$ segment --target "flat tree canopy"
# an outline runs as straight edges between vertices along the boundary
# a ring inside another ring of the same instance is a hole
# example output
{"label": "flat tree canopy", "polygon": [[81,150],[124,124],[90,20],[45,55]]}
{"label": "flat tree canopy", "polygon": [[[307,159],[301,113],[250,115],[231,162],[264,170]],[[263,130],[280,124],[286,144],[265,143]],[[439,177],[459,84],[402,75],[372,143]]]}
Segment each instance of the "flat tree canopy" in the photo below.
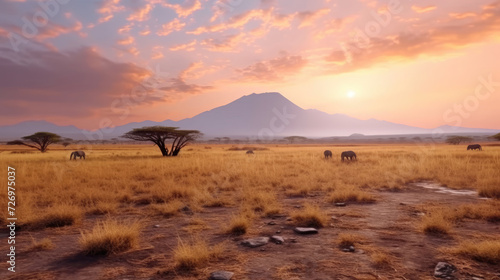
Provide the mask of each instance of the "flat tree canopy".
{"label": "flat tree canopy", "polygon": [[[134,129],[128,132],[121,137],[133,140],[140,141],[150,141],[156,144],[159,148],[163,156],[177,156],[182,148],[186,146],[190,142],[196,139],[202,135],[198,130],[180,130],[176,127],[150,126],[152,127],[146,127]],[[171,145],[169,150],[166,142],[167,140],[171,141]]]}
{"label": "flat tree canopy", "polygon": [[17,140],[8,142],[7,145],[22,145],[30,147],[35,148],[41,151],[42,153],[46,151],[49,145],[56,143],[61,141],[61,137],[56,134],[48,132],[37,132],[37,133],[27,136],[22,137],[23,140]]}

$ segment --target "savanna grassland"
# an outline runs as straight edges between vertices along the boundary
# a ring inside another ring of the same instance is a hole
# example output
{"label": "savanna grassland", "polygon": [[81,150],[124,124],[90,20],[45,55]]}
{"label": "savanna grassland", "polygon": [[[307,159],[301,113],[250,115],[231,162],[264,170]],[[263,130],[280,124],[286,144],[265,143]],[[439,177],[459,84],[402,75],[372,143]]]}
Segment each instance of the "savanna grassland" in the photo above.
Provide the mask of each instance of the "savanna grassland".
{"label": "savanna grassland", "polygon": [[[433,279],[434,267],[440,260],[456,265],[458,279],[500,279],[500,146],[484,146],[484,151],[466,151],[465,146],[425,145],[377,145],[337,146],[263,145],[252,155],[246,155],[244,150],[230,151],[230,145],[198,145],[186,146],[178,157],[162,158],[156,147],[149,145],[103,145],[63,147],[55,145],[46,154],[10,146],[0,146],[1,179],[4,183],[8,165],[16,169],[17,260],[15,273],[8,272],[6,263],[2,261],[0,278],[25,279],[207,279],[211,271],[224,270],[235,272],[233,279]],[[270,244],[257,248],[245,248],[239,242],[249,237],[277,235],[284,237],[285,244]],[[422,182],[459,190],[475,190],[477,194],[457,194],[419,187]],[[320,229],[317,235],[299,235],[293,232],[295,226],[310,226]],[[353,149],[359,157],[357,162],[340,162],[340,152]],[[70,152],[81,147],[87,152],[87,160],[69,161]],[[1,191],[0,204],[3,210],[2,223],[6,225],[7,191]],[[322,154],[325,149],[333,150],[333,159],[325,160]],[[0,252],[7,252],[7,242],[1,241]],[[352,245],[354,252],[346,252]]]}

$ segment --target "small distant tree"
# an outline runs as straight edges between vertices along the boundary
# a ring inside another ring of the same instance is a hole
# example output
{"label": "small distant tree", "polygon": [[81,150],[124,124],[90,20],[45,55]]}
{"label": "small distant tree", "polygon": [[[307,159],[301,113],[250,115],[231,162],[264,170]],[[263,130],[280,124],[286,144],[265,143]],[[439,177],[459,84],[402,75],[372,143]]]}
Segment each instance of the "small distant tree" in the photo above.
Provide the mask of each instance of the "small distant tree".
{"label": "small distant tree", "polygon": [[28,136],[21,137],[22,140],[18,140],[7,142],[7,145],[22,145],[37,149],[43,153],[47,150],[48,146],[54,143],[60,142],[62,138],[58,135],[53,133],[47,132],[38,132]]}
{"label": "small distant tree", "polygon": [[446,141],[446,143],[454,145],[458,145],[461,143],[467,143],[472,141],[473,139],[474,138],[463,136],[448,136],[445,141]]}
{"label": "small distant tree", "polygon": [[[203,134],[196,130],[178,130],[178,127],[171,127],[153,126],[151,127],[146,127],[134,129],[126,133],[121,137],[137,141],[150,141],[158,146],[163,156],[177,156],[183,147],[185,147],[188,143],[197,139]],[[171,141],[169,150],[168,144],[167,141]]]}
{"label": "small distant tree", "polygon": [[492,138],[498,141],[500,141],[500,133],[498,133],[492,136],[489,137]]}
{"label": "small distant tree", "polygon": [[72,145],[73,139],[69,138],[63,138],[60,140],[61,145],[63,145],[65,147],[69,146],[71,143]]}
{"label": "small distant tree", "polygon": [[284,139],[289,141],[291,145],[292,144],[295,142],[302,142],[307,140],[307,138],[302,136],[287,136],[289,137],[285,137]]}

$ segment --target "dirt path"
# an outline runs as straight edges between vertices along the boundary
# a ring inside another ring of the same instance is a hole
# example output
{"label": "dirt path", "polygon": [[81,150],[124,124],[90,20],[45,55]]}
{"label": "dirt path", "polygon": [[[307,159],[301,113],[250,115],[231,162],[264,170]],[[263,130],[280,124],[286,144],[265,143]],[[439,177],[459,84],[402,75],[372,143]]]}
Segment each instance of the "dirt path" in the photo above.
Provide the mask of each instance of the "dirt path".
{"label": "dirt path", "polygon": [[[500,279],[500,268],[494,266],[465,261],[442,253],[438,248],[451,246],[457,243],[457,237],[473,235],[476,228],[486,234],[498,234],[500,225],[483,222],[468,222],[456,226],[452,237],[429,236],[418,231],[417,226],[422,216],[417,210],[419,205],[430,203],[456,206],[467,203],[477,203],[481,200],[477,196],[445,193],[410,185],[401,192],[376,192],[377,202],[372,204],[350,204],[345,207],[339,207],[326,203],[321,195],[304,198],[289,198],[281,199],[286,213],[290,213],[305,201],[318,204],[332,218],[331,224],[321,229],[317,235],[304,236],[295,234],[286,216],[260,219],[255,221],[250,232],[244,238],[279,234],[285,238],[285,244],[279,245],[270,243],[262,247],[252,249],[243,247],[239,243],[243,237],[236,238],[224,234],[222,230],[231,214],[236,212],[238,208],[206,208],[195,216],[204,220],[210,227],[199,233],[212,243],[224,242],[226,247],[223,259],[193,273],[177,273],[171,269],[172,249],[176,246],[178,237],[186,237],[188,233],[181,229],[188,225],[193,216],[185,214],[172,218],[151,217],[144,228],[140,249],[106,257],[88,257],[78,254],[79,229],[74,228],[50,229],[32,233],[20,232],[18,240],[21,245],[16,275],[6,274],[6,264],[1,265],[0,279],[206,279],[210,271],[222,269],[235,272],[233,279],[426,279],[433,279],[434,266],[440,261],[451,262],[460,269],[459,279],[471,279],[476,276],[486,279]],[[354,252],[344,252],[338,248],[335,242],[340,233],[357,233],[364,239]],[[54,241],[55,250],[36,252],[26,252],[26,244],[30,244],[31,236],[37,239],[49,236]],[[388,266],[379,268],[374,265],[373,254],[378,251],[386,253],[392,259]],[[84,220],[80,228],[91,228],[95,218]],[[6,249],[3,243],[1,249]]]}

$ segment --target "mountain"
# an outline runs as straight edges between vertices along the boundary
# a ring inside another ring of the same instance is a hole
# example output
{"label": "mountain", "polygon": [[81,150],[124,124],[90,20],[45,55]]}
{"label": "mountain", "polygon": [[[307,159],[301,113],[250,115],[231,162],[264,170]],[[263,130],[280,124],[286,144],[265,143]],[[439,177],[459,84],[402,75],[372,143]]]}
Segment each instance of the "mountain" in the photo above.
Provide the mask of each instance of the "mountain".
{"label": "mountain", "polygon": [[[103,134],[105,140],[118,137],[134,128],[159,125],[164,126],[175,126],[184,129],[197,129],[204,133],[206,137],[226,136],[231,137],[245,137],[265,139],[294,135],[299,135],[313,138],[318,137],[345,136],[356,134],[371,135],[391,135],[444,133],[487,133],[496,134],[497,130],[456,127],[445,125],[432,130],[404,125],[375,119],[361,120],[341,114],[330,114],[314,109],[304,109],[296,105],[279,93],[270,92],[268,93],[246,95],[230,103],[199,114],[193,117],[178,121],[166,120],[162,122],[147,121],[130,123],[125,125],[115,127]],[[60,126],[44,121],[28,121],[13,125],[0,127],[0,140],[12,140],[39,131],[47,131],[59,134],[62,136],[77,139],[89,139],[89,135],[94,139],[100,139],[99,131],[91,132],[79,129],[74,126]]]}

